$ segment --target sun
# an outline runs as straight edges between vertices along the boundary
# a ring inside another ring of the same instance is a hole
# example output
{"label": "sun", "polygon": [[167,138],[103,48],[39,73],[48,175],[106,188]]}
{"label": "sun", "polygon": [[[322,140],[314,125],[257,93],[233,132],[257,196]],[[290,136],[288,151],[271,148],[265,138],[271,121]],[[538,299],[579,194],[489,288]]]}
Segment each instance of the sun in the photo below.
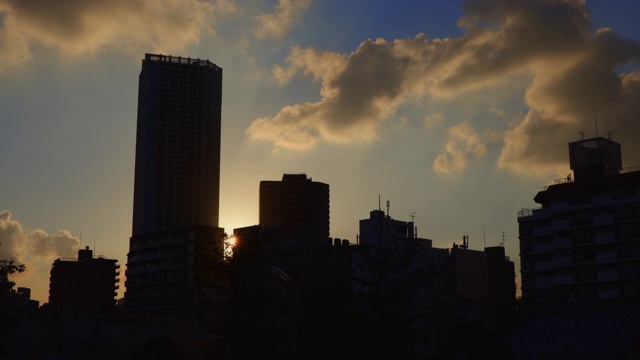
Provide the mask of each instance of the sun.
{"label": "sun", "polygon": [[236,243],[236,237],[234,236],[229,236],[225,241],[227,245],[228,246],[233,247]]}
{"label": "sun", "polygon": [[224,241],[224,257],[229,258],[233,257],[233,247],[235,246],[237,238],[233,236],[228,236]]}

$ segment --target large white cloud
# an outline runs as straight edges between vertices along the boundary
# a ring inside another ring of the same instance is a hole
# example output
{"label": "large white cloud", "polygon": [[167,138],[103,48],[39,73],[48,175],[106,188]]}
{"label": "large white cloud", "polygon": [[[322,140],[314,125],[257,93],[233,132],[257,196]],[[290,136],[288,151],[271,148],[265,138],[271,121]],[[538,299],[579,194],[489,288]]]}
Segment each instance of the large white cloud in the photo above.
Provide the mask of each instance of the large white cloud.
{"label": "large white cloud", "polygon": [[[496,158],[497,166],[511,171],[533,173],[557,172],[560,167],[567,168],[563,156],[567,142],[575,139],[578,131],[592,129],[594,108],[606,126],[617,130],[616,140],[622,141],[628,163],[640,162],[640,146],[631,134],[638,134],[640,113],[640,74],[632,63],[629,74],[619,74],[618,68],[640,59],[640,46],[637,41],[624,39],[609,29],[592,30],[587,6],[581,0],[502,0],[489,2],[474,0],[464,3],[465,16],[458,22],[466,31],[459,37],[443,39],[428,39],[421,35],[389,42],[383,39],[365,40],[353,53],[345,54],[319,51],[312,48],[293,48],[287,59],[287,65],[274,67],[274,75],[282,84],[298,75],[308,76],[320,84],[320,101],[288,105],[275,115],[258,118],[246,131],[250,139],[272,142],[276,149],[309,149],[322,142],[335,143],[369,142],[377,138],[380,124],[391,118],[399,107],[411,101],[429,97],[455,102],[465,107],[464,94],[506,84],[515,79],[528,79],[523,102],[530,108],[527,114],[504,128],[493,129],[493,134],[503,134],[503,146]],[[463,150],[450,141],[433,169],[463,169]],[[487,99],[487,111],[494,106],[493,99]]]}

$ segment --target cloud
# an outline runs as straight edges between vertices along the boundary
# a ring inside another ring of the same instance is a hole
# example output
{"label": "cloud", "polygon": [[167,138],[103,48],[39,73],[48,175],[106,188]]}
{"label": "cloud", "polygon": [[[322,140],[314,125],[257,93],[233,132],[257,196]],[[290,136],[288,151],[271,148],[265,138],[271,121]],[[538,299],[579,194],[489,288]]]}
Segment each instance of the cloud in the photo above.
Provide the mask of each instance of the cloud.
{"label": "cloud", "polygon": [[54,234],[50,234],[41,229],[32,230],[24,229],[19,221],[12,218],[12,213],[3,209],[0,213],[0,245],[0,258],[12,258],[20,263],[26,263],[32,260],[38,261],[43,260],[49,263],[59,257],[74,257],[79,247],[79,239],[66,230],[60,230]]}
{"label": "cloud", "polygon": [[[540,174],[568,168],[564,156],[568,142],[575,140],[578,131],[593,129],[593,114],[595,108],[602,126],[617,130],[628,160],[640,162],[640,146],[632,137],[640,131],[640,71],[636,68],[640,56],[640,44],[635,40],[624,39],[610,29],[592,30],[588,8],[582,0],[492,1],[468,0],[463,6],[466,15],[458,21],[465,32],[459,37],[440,39],[427,39],[422,34],[389,42],[383,39],[365,40],[350,55],[294,47],[286,60],[287,65],[274,67],[274,77],[283,85],[297,75],[307,76],[320,85],[321,100],[314,102],[284,106],[278,114],[256,119],[246,132],[250,139],[272,142],[276,149],[309,150],[321,142],[334,143],[370,142],[378,137],[379,125],[388,120],[401,105],[428,97],[456,102],[465,107],[464,95],[511,83],[513,79],[526,80],[523,102],[529,109],[518,121],[505,123],[503,128],[485,130],[497,134],[503,134],[503,146],[496,158],[496,167],[518,173],[533,172]],[[454,171],[465,168],[466,150],[454,142],[448,144],[435,169]],[[488,99],[487,110],[496,103],[496,99]],[[630,71],[624,74],[618,70],[623,66]]]}
{"label": "cloud", "polygon": [[279,0],[278,4],[274,6],[276,10],[272,13],[260,15],[255,17],[257,24],[254,30],[254,35],[261,39],[271,38],[282,39],[291,28],[293,25],[309,7],[311,4],[311,0]]}
{"label": "cloud", "polygon": [[446,144],[444,152],[439,154],[432,165],[432,169],[436,172],[444,174],[449,174],[462,172],[466,168],[469,158],[477,159],[487,154],[487,148],[481,141],[480,137],[467,121],[453,127],[449,131],[449,139]]}
{"label": "cloud", "polygon": [[62,257],[75,258],[80,244],[79,239],[66,230],[61,230],[52,235],[41,229],[31,230],[25,229],[18,220],[12,219],[12,213],[6,210],[0,210],[0,259],[13,259],[16,264],[26,264],[26,272],[19,274],[15,274],[13,280],[20,286],[30,287],[33,291],[33,297],[43,301],[47,298],[49,283],[49,271],[54,260]]}
{"label": "cloud", "polygon": [[0,73],[25,63],[31,58],[33,49],[37,46],[43,46],[57,51],[64,57],[91,55],[106,47],[113,47],[123,51],[139,52],[141,48],[147,49],[157,52],[169,53],[179,51],[198,42],[202,32],[209,24],[214,11],[232,11],[232,5],[227,1],[219,1],[212,4],[204,1],[194,0],[175,1],[169,0],[149,0],[141,1],[119,0],[98,0],[86,1],[64,0],[55,1],[39,0],[0,0],[0,16],[5,20],[0,22],[0,56],[4,59],[0,66]]}
{"label": "cloud", "polygon": [[442,123],[444,120],[444,116],[442,112],[443,111],[438,111],[438,112],[425,115],[424,119],[423,120],[425,127],[429,127]]}
{"label": "cloud", "polygon": [[39,229],[30,233],[31,255],[43,258],[70,257],[74,257],[79,247],[79,240],[66,230],[61,230],[54,234],[49,234],[43,230]]}
{"label": "cloud", "polygon": [[605,135],[606,130],[618,130],[614,140],[623,143],[623,154],[627,153],[627,157],[633,166],[640,161],[640,149],[634,135],[640,132],[640,125],[637,120],[640,116],[640,71],[619,74],[615,72],[615,68],[629,60],[640,58],[640,45],[636,42],[623,39],[609,29],[600,29],[581,53],[581,58],[559,71],[549,71],[539,74],[527,91],[525,99],[530,109],[522,121],[507,131],[504,140],[505,144],[497,163],[499,168],[508,168],[516,172],[525,173],[531,171],[526,165],[535,164],[536,170],[562,174],[566,172],[567,167],[565,155],[568,142],[578,140],[578,132],[583,131],[591,136],[595,136],[597,123],[601,126],[598,135]]}
{"label": "cloud", "polygon": [[13,259],[19,262],[19,260],[23,258],[25,254],[25,245],[27,242],[28,236],[18,221],[12,219],[12,215],[9,211],[3,210],[0,213],[0,259]]}

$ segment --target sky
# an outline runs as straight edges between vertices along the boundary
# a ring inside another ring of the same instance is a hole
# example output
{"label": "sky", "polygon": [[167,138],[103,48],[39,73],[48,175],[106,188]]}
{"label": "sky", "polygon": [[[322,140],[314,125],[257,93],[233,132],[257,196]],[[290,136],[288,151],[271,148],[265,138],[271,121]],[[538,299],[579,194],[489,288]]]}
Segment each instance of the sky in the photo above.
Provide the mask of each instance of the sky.
{"label": "sky", "polygon": [[419,237],[432,239],[435,247],[449,247],[467,234],[471,250],[503,243],[519,274],[517,211],[537,207],[532,198],[545,186],[570,174],[567,143],[598,134],[622,143],[623,167],[640,166],[640,42],[640,1],[502,0],[489,1],[291,0],[250,1],[235,0],[96,0],[92,1],[0,0],[0,254],[0,258],[12,258],[28,267],[26,272],[13,277],[17,285],[32,288],[32,299],[47,302],[50,265],[58,258],[76,258],[78,247],[90,246],[97,254],[120,261],[123,280],[132,221],[135,135],[138,77],[145,52],[212,60],[223,69],[222,138],[220,224],[228,232],[258,223],[258,192],[260,180],[280,180],[283,173],[305,173],[314,180],[331,185],[331,236],[357,241],[359,221],[390,201],[389,215],[396,220],[415,221]]}

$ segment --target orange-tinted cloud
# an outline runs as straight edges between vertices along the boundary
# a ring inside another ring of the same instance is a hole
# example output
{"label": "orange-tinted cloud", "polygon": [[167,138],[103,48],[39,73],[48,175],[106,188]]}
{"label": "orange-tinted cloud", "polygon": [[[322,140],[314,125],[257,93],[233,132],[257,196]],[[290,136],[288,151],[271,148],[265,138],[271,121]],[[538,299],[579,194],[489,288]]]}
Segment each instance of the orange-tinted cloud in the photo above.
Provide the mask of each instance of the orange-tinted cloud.
{"label": "orange-tinted cloud", "polygon": [[45,301],[47,297],[49,282],[49,271],[54,260],[61,257],[75,258],[79,247],[79,239],[66,230],[61,230],[54,234],[50,234],[41,229],[33,230],[24,229],[20,222],[12,217],[12,213],[6,210],[0,210],[0,259],[13,259],[16,264],[26,264],[26,272],[19,274],[15,274],[12,280],[16,282],[18,286],[24,286],[32,288],[34,298]]}
{"label": "orange-tinted cloud", "polygon": [[487,149],[480,137],[469,123],[466,121],[449,129],[449,139],[446,144],[444,152],[437,156],[432,166],[433,170],[439,173],[446,174],[458,173],[463,171],[467,166],[469,158],[477,159],[486,155]]}
{"label": "orange-tinted cloud", "polygon": [[309,7],[311,4],[311,0],[279,0],[278,4],[274,6],[274,12],[272,13],[259,15],[255,18],[257,25],[253,32],[255,36],[262,39],[271,38],[281,39],[289,31],[293,25]]}
{"label": "orange-tinted cloud", "polygon": [[[527,80],[523,102],[529,109],[527,115],[501,129],[491,129],[494,134],[504,134],[504,145],[499,154],[495,154],[498,167],[517,172],[539,173],[560,171],[567,168],[565,157],[567,142],[575,140],[579,131],[593,129],[594,108],[602,127],[618,130],[615,139],[624,144],[623,152],[631,163],[640,163],[640,147],[631,134],[638,134],[640,113],[640,74],[634,61],[640,60],[640,46],[637,41],[624,39],[609,29],[592,30],[588,9],[583,1],[547,0],[502,0],[489,2],[473,0],[464,3],[465,16],[458,22],[465,30],[463,35],[453,38],[430,40],[421,35],[389,42],[383,39],[366,40],[350,55],[307,49],[294,48],[287,59],[287,66],[275,68],[274,74],[281,84],[298,75],[308,76],[321,85],[320,101],[286,106],[278,114],[257,119],[246,131],[250,139],[273,142],[275,148],[309,149],[321,142],[335,143],[368,142],[377,137],[380,124],[391,117],[399,107],[410,101],[427,97],[465,104],[464,94],[505,84],[516,78]],[[433,168],[454,170],[465,168],[461,149],[454,143],[447,145],[439,166]],[[619,73],[621,65],[631,69],[628,73]],[[487,111],[496,102],[487,99]]]}
{"label": "orange-tinted cloud", "polygon": [[212,4],[208,2],[196,0],[173,1],[169,0],[149,0],[141,1],[119,0],[98,0],[86,1],[64,0],[53,1],[41,0],[0,0],[0,16],[4,19],[0,23],[0,51],[3,61],[0,65],[0,73],[29,60],[34,47],[40,45],[59,51],[61,56],[73,56],[93,54],[106,47],[113,47],[139,53],[141,48],[157,52],[169,53],[181,50],[198,42],[203,31],[210,23],[214,10],[228,10],[230,5],[223,1]]}
{"label": "orange-tinted cloud", "polygon": [[12,219],[12,215],[9,211],[3,210],[0,213],[0,259],[13,259],[20,263],[20,260],[25,256],[25,246],[27,242],[28,236],[26,232],[18,221]]}

